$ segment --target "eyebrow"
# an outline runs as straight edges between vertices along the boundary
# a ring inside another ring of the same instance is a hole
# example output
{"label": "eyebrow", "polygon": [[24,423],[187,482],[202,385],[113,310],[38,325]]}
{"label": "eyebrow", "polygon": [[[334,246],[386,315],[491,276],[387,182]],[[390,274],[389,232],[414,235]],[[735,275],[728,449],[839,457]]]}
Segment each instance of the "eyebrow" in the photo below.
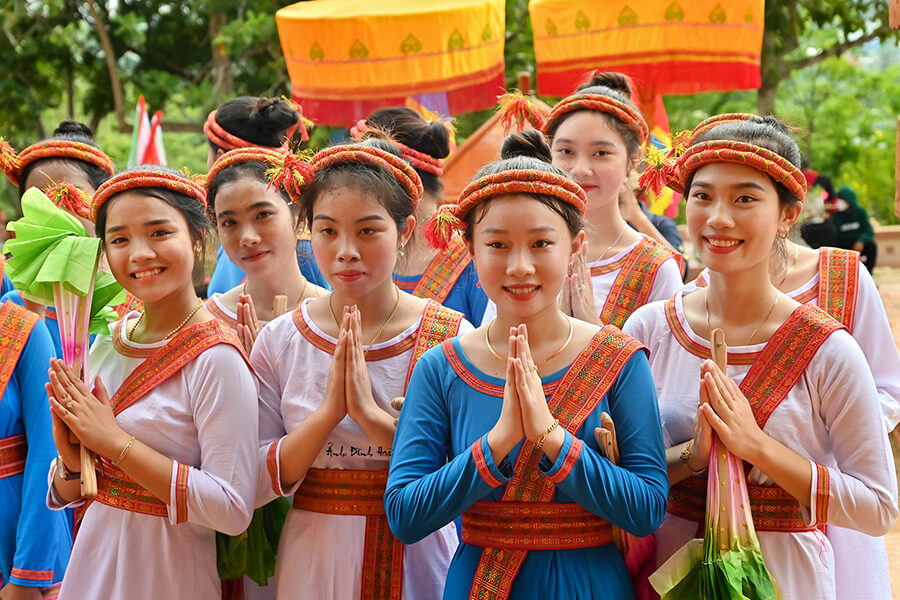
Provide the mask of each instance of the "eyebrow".
{"label": "eyebrow", "polygon": [[[556,228],[549,226],[539,226],[541,227],[536,227],[526,230],[526,233],[548,233],[555,232]],[[492,234],[503,233],[508,233],[508,230],[500,228],[488,228],[484,230],[484,233]]]}
{"label": "eyebrow", "polygon": [[[381,215],[373,214],[374,215],[369,215],[356,219],[356,223],[372,220],[377,220],[382,221],[386,220]],[[337,220],[329,216],[320,214],[313,217],[313,221],[323,220],[332,222],[337,223]]]}
{"label": "eyebrow", "polygon": [[[166,224],[170,224],[173,222],[168,219],[156,219],[144,223],[143,226],[145,227],[149,227]],[[114,233],[120,231],[125,230],[127,227],[123,225],[106,228],[106,234]]]}
{"label": "eyebrow", "polygon": [[[741,182],[730,186],[730,187],[739,189],[744,188],[749,188],[754,189],[765,192],[767,190],[762,186],[755,182],[749,181]],[[700,181],[694,181],[691,186],[704,187],[713,187],[710,182]]]}
{"label": "eyebrow", "polygon": [[[594,146],[602,146],[615,147],[614,141],[606,140],[596,140],[588,144]],[[574,144],[573,140],[566,138],[559,138],[555,141],[562,144]]]}
{"label": "eyebrow", "polygon": [[[262,207],[270,207],[275,205],[268,201],[259,201],[250,205],[247,209],[247,211],[253,210]],[[238,213],[234,210],[225,210],[218,214],[219,217],[227,215],[233,215]]]}

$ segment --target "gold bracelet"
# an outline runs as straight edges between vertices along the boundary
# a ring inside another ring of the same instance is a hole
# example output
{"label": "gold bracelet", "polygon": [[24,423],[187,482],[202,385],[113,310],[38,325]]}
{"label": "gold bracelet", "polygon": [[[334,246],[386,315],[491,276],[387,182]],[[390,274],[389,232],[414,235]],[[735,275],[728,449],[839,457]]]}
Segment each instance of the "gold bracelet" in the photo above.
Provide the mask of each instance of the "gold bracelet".
{"label": "gold bracelet", "polygon": [[690,439],[686,446],[682,451],[679,458],[682,463],[685,464],[694,476],[698,475],[706,471],[707,467],[704,467],[698,470],[695,470],[690,466],[689,461],[691,457],[691,452],[693,445],[693,439]]}
{"label": "gold bracelet", "polygon": [[536,450],[541,451],[546,439],[548,435],[556,429],[559,425],[559,419],[554,419],[553,423],[540,435],[536,443]]}
{"label": "gold bracelet", "polygon": [[123,448],[117,459],[113,462],[117,465],[119,465],[125,457],[132,447],[136,439],[136,436],[132,436]]}

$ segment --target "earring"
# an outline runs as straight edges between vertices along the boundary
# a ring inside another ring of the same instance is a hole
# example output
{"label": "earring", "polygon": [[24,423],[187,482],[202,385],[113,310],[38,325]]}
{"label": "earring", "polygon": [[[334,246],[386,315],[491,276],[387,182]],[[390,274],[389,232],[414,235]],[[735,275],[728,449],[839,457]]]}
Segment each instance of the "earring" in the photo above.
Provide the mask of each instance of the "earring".
{"label": "earring", "polygon": [[404,257],[405,255],[404,246],[401,246],[398,250],[398,254],[400,257]]}
{"label": "earring", "polygon": [[789,234],[788,232],[778,232],[777,236],[778,235],[781,239],[787,239]]}

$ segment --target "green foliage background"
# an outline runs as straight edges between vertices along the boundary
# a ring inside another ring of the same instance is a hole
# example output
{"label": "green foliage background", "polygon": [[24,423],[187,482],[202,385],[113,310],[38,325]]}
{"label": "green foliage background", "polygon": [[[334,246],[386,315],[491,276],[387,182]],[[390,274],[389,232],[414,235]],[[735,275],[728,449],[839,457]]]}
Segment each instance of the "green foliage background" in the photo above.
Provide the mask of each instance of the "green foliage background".
{"label": "green foliage background", "polygon": [[[831,175],[837,185],[853,185],[866,208],[882,223],[898,223],[893,213],[895,143],[900,102],[900,55],[896,35],[885,31],[887,3],[882,0],[796,0],[767,0],[766,7],[767,40],[763,54],[764,86],[774,82],[775,113],[793,125],[802,150],[816,170]],[[125,119],[131,125],[137,95],[144,94],[150,111],[164,110],[165,145],[170,165],[198,172],[205,170],[206,144],[199,127],[209,110],[234,95],[288,95],[290,90],[274,19],[275,10],[292,2],[273,0],[94,0],[94,4],[112,44],[122,84]],[[125,166],[132,134],[120,132],[115,116],[110,77],[89,4],[78,0],[0,0],[0,134],[19,149],[51,134],[58,121],[72,117],[94,127],[97,141],[121,168]],[[756,112],[764,100],[754,91],[665,97],[665,103],[673,130],[689,128],[707,116],[721,112]],[[519,72],[536,73],[527,0],[506,0],[507,35],[505,53],[508,86],[515,86]],[[488,118],[490,110],[457,116],[458,135],[462,140]],[[230,76],[225,84],[218,78],[213,54],[224,50]],[[0,207],[12,208],[16,202],[16,190],[5,182],[0,185]],[[332,131],[322,126],[314,132],[313,145],[326,144]],[[868,43],[852,47],[865,33]],[[215,18],[222,27],[210,27]]]}

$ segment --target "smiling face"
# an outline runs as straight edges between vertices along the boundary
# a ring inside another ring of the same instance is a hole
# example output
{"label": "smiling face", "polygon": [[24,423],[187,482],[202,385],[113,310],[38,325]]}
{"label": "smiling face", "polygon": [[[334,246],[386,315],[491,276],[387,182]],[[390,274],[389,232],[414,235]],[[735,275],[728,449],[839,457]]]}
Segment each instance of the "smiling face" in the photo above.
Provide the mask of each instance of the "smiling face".
{"label": "smiling face", "polygon": [[567,173],[584,188],[588,199],[587,209],[617,201],[619,190],[626,179],[631,168],[626,145],[622,136],[611,124],[607,115],[595,111],[581,110],[573,113],[561,123],[555,132],[551,145],[552,164]]}
{"label": "smiling face", "polygon": [[470,247],[482,287],[487,295],[497,306],[498,315],[508,315],[515,320],[525,319],[555,305],[568,271],[569,260],[581,245],[583,233],[573,239],[563,218],[548,207],[529,195],[517,194],[493,198],[483,214],[478,214],[472,229]]}
{"label": "smiling face", "polygon": [[773,242],[779,232],[787,232],[802,210],[802,202],[782,208],[773,182],[770,177],[751,167],[739,164],[722,162],[704,165],[695,171],[687,197],[686,220],[692,240],[702,261],[712,272],[728,272],[744,270],[764,263],[767,270]]}
{"label": "smiling face", "polygon": [[277,276],[284,265],[296,260],[295,218],[282,195],[252,175],[245,175],[219,186],[215,199],[216,221],[220,241],[228,256],[239,268],[250,276]]}
{"label": "smiling face", "polygon": [[391,283],[399,247],[407,243],[415,225],[415,217],[409,216],[402,231],[398,231],[397,225],[388,212],[372,193],[356,187],[343,185],[325,190],[317,197],[312,206],[311,243],[319,268],[335,291],[353,298],[362,298],[380,286]]}
{"label": "smiling face", "polygon": [[195,241],[191,235],[186,218],[181,211],[162,200],[139,190],[122,192],[109,200],[104,236],[106,253],[112,274],[124,288],[146,304],[156,303],[185,292],[185,288],[193,288],[192,277]]}

